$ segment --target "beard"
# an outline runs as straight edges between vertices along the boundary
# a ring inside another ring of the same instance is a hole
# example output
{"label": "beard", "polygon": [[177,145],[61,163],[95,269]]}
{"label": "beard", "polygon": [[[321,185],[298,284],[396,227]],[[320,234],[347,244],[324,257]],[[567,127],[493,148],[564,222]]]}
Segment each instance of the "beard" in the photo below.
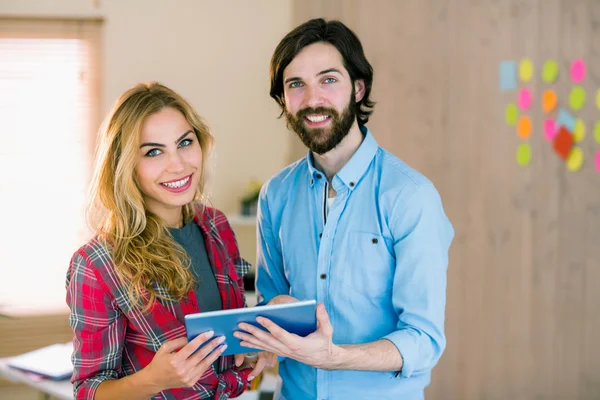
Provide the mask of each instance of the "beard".
{"label": "beard", "polygon": [[[336,109],[323,107],[311,108],[306,108],[299,111],[294,115],[285,110],[285,115],[288,127],[297,133],[303,144],[313,152],[320,155],[324,154],[335,148],[348,134],[351,127],[356,119],[356,103],[354,91],[351,94],[349,102],[340,115]],[[311,114],[317,114],[331,117],[331,122],[330,126],[323,128],[310,128],[306,126],[305,117]]]}

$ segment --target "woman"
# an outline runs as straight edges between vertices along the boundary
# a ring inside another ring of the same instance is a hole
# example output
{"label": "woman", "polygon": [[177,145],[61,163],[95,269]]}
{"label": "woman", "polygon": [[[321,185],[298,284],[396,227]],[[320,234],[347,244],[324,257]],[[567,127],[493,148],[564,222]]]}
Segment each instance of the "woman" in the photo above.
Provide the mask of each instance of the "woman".
{"label": "woman", "polygon": [[[219,357],[225,347],[222,337],[213,338],[211,332],[199,336],[188,343],[185,337],[184,315],[204,311],[245,307],[242,277],[250,267],[240,256],[234,235],[224,215],[215,209],[202,205],[203,194],[213,139],[206,123],[181,96],[159,83],[136,85],[119,98],[102,128],[91,189],[90,214],[97,235],[74,254],[67,276],[67,303],[71,309],[70,322],[74,331],[73,376],[74,390],[76,399],[146,399],[154,396],[165,399],[220,399],[237,396],[244,391],[248,381],[267,365],[275,362],[274,355],[261,354],[256,365],[242,356]],[[205,342],[205,347],[194,353]]]}

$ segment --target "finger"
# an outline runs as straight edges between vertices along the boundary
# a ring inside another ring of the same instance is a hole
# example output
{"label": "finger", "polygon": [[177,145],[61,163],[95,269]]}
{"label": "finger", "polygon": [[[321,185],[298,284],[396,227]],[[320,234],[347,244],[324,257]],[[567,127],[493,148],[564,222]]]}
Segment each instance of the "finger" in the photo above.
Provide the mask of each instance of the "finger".
{"label": "finger", "polygon": [[169,341],[168,341],[162,344],[160,349],[159,350],[167,353],[171,353],[184,347],[188,342],[186,337],[180,337],[173,340]]}
{"label": "finger", "polygon": [[195,375],[196,381],[200,379],[202,376],[211,366],[222,354],[226,349],[228,345],[222,345],[201,361],[194,367],[193,366],[192,370]]}
{"label": "finger", "polygon": [[271,335],[268,333],[258,329],[259,332],[256,332],[256,335],[239,331],[234,332],[234,336],[244,342],[256,345],[256,348],[263,349],[267,347],[272,348],[282,348],[283,350],[284,345]]}
{"label": "finger", "polygon": [[207,343],[195,353],[188,358],[189,363],[193,365],[199,364],[203,360],[206,358],[211,357],[216,353],[215,349],[221,345],[225,340],[225,336],[221,336],[211,340]]}
{"label": "finger", "polygon": [[260,374],[263,370],[267,364],[267,360],[265,356],[263,355],[259,355],[259,357],[253,369],[248,377],[248,381],[250,381]]}
{"label": "finger", "polygon": [[[298,335],[292,334],[288,332],[270,320],[266,318],[261,317],[257,317],[257,322],[266,328],[275,339],[287,346],[294,345],[300,337]],[[262,330],[259,331],[263,332]]]}
{"label": "finger", "polygon": [[268,367],[272,368],[276,366],[277,360],[277,355],[274,353],[267,353],[268,355]]}
{"label": "finger", "polygon": [[242,330],[252,335],[261,340],[266,340],[269,338],[274,336],[271,329],[275,330],[283,335],[292,335],[268,319],[263,317],[257,317],[256,321],[261,325],[267,329],[267,331],[251,324],[241,323],[237,326]]}
{"label": "finger", "polygon": [[289,295],[279,295],[270,300],[268,305],[273,305],[289,303],[297,302],[299,300]]}
{"label": "finger", "polygon": [[200,346],[214,335],[214,331],[209,331],[201,334],[196,337],[188,343],[179,351],[178,356],[182,361],[186,359],[197,350]]}
{"label": "finger", "polygon": [[320,330],[328,337],[332,336],[333,332],[333,328],[331,324],[329,319],[328,314],[323,303],[320,303],[317,307],[317,330]]}
{"label": "finger", "polygon": [[245,358],[245,354],[235,354],[234,356],[235,366],[238,367],[243,363]]}
{"label": "finger", "polygon": [[270,352],[278,354],[284,354],[284,351],[280,349],[276,349],[270,346],[260,342],[253,342],[241,341],[240,344],[243,347],[245,347],[249,348],[253,350],[263,350],[267,352]]}

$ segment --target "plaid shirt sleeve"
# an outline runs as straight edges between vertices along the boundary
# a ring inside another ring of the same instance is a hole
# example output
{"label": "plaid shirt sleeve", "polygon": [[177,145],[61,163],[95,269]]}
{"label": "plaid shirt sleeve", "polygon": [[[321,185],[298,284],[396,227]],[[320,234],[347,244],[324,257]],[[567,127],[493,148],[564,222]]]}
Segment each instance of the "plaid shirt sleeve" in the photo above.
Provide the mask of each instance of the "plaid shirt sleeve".
{"label": "plaid shirt sleeve", "polygon": [[70,319],[70,324],[74,332],[74,351],[72,355],[74,370],[71,380],[74,386],[74,399],[93,399],[98,386],[107,379],[118,379],[121,368],[121,360],[126,327],[126,319],[119,310],[114,299],[108,294],[95,274],[96,269],[91,261],[85,257],[81,252],[77,252],[72,258],[67,276],[67,295],[66,300],[71,310]]}
{"label": "plaid shirt sleeve", "polygon": [[[229,228],[231,232],[233,238],[234,252],[234,267],[238,276],[237,285],[241,294],[243,303],[243,307],[247,307],[246,299],[244,289],[244,282],[243,278],[251,268],[251,264],[242,258],[239,252],[239,248],[233,230]],[[226,223],[229,224],[229,222]]]}

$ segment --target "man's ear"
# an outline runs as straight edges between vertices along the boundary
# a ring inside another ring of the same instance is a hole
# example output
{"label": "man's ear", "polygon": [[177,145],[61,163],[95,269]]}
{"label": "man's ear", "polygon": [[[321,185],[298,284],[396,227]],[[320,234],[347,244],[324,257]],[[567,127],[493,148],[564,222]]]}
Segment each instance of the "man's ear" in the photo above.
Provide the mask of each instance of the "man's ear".
{"label": "man's ear", "polygon": [[360,79],[361,80],[356,80],[354,83],[355,96],[355,100],[358,104],[363,98],[365,94],[366,86],[364,80]]}

